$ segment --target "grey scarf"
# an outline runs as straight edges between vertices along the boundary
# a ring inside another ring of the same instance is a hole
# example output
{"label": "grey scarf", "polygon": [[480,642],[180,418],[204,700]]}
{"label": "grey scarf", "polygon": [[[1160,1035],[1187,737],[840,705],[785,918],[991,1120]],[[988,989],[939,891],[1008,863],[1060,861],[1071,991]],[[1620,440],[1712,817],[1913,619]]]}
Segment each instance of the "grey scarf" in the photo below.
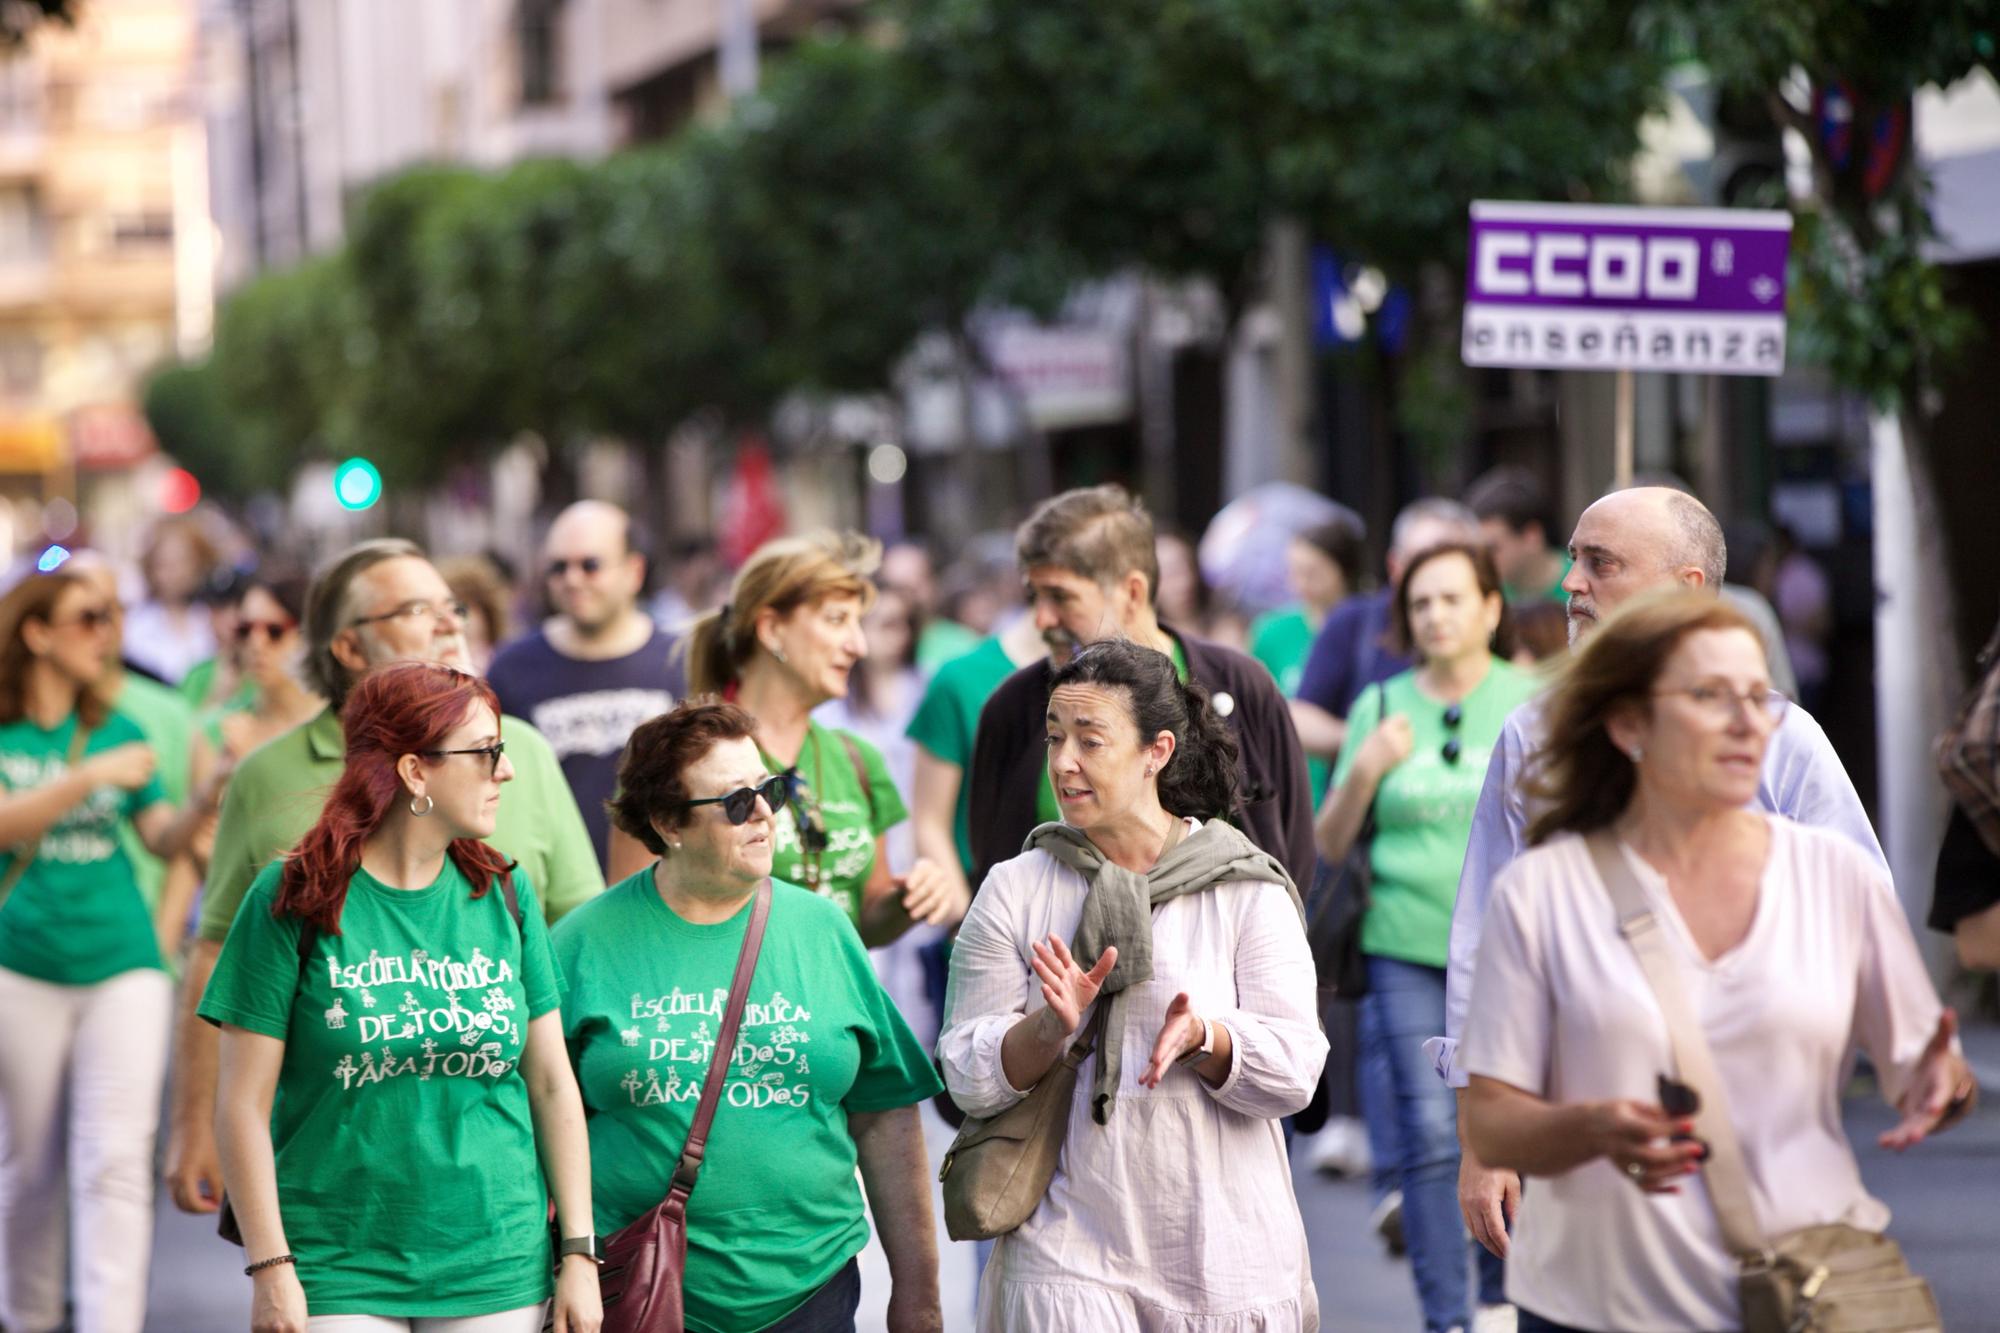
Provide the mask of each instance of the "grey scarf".
{"label": "grey scarf", "polygon": [[1148,873],[1141,875],[1111,862],[1082,831],[1062,823],[1042,823],[1029,834],[1023,850],[1042,849],[1091,882],[1071,949],[1078,966],[1089,969],[1108,945],[1118,948],[1117,961],[1102,988],[1098,1002],[1114,1006],[1105,1017],[1092,1096],[1092,1114],[1097,1123],[1105,1124],[1119,1085],[1123,1028],[1115,1006],[1116,996],[1129,987],[1152,979],[1152,908],[1178,897],[1235,881],[1267,882],[1284,887],[1304,923],[1304,911],[1297,889],[1282,865],[1230,823],[1213,818],[1166,852]]}

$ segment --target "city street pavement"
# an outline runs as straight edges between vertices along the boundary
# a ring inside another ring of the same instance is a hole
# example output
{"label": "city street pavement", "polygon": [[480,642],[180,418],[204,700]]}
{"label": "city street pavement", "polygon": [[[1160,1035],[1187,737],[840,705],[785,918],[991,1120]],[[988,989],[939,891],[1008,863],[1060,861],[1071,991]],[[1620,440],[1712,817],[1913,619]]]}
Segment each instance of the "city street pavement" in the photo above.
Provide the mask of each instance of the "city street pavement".
{"label": "city street pavement", "polygon": [[[1951,1333],[2000,1333],[2000,1264],[1994,1252],[1996,1200],[2000,1200],[2000,1027],[1969,1030],[1966,1045],[1987,1093],[1975,1118],[1949,1134],[1900,1157],[1875,1147],[1875,1138],[1894,1118],[1872,1095],[1850,1098],[1845,1118],[1870,1188],[1895,1211],[1892,1233],[1903,1245],[1916,1269],[1932,1281]],[[1314,1272],[1327,1333],[1410,1333],[1420,1327],[1407,1263],[1389,1260],[1366,1224],[1370,1206],[1365,1183],[1325,1179],[1301,1170],[1295,1177],[1304,1220],[1312,1241]],[[148,1333],[236,1333],[247,1328],[248,1280],[242,1277],[240,1252],[215,1238],[213,1217],[187,1218],[161,1200]],[[945,1327],[954,1332],[971,1328],[975,1283],[973,1246],[942,1241]],[[872,1241],[862,1258],[864,1291],[860,1333],[882,1333],[888,1271],[879,1244]],[[926,1108],[926,1134],[933,1163],[940,1162],[951,1132]]]}

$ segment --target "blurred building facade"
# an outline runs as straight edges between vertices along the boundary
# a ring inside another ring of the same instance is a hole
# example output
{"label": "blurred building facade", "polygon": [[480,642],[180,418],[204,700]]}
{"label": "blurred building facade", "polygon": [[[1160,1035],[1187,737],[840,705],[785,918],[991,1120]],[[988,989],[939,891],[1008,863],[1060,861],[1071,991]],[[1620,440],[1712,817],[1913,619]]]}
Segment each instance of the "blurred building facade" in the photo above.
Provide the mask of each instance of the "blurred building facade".
{"label": "blurred building facade", "polygon": [[46,24],[0,66],[0,482],[12,502],[2,520],[32,536],[44,502],[72,505],[80,487],[95,492],[99,509],[116,516],[130,509],[130,488],[119,483],[157,451],[135,402],[144,374],[177,351],[204,346],[213,321],[212,234],[206,202],[206,141],[194,96],[196,61],[195,0],[95,0],[79,10],[74,25]]}

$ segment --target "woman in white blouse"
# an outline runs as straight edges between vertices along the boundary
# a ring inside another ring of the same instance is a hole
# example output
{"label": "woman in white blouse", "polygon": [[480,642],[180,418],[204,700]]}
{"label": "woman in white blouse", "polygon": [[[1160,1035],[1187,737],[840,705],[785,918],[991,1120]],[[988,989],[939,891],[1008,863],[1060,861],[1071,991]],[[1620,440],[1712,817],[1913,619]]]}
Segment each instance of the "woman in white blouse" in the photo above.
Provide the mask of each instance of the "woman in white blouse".
{"label": "woman in white blouse", "polygon": [[1528,831],[1533,848],[1498,876],[1479,957],[1466,1044],[1469,1142],[1483,1161],[1548,1179],[1523,1194],[1508,1270],[1508,1295],[1520,1309],[1520,1331],[1741,1329],[1736,1260],[1725,1245],[1691,1122],[1660,1106],[1662,1076],[1679,1080],[1664,1016],[1582,835],[1609,831],[1663,930],[1668,957],[1708,1045],[1743,1159],[1757,1225],[1768,1238],[1828,1223],[1881,1232],[1889,1214],[1865,1189],[1839,1117],[1843,1068],[1857,1044],[1870,1053],[1886,1096],[1904,1115],[1882,1144],[1905,1149],[1964,1114],[1976,1091],[1889,881],[1849,840],[1750,810],[1767,742],[1782,713],[1754,626],[1727,605],[1690,593],[1633,605],[1595,634],[1550,695],[1536,794],[1549,805]]}
{"label": "woman in white blouse", "polygon": [[1064,819],[1035,829],[1023,854],[992,869],[963,924],[953,954],[940,1058],[951,1095],[970,1115],[992,1116],[1026,1096],[1104,1006],[1109,1006],[1099,1045],[1081,1066],[1063,1154],[1047,1194],[1027,1223],[1000,1238],[980,1286],[980,1330],[1087,1329],[1097,1333],[1286,1333],[1319,1328],[1318,1305],[1279,1122],[1307,1104],[1328,1050],[1315,1015],[1316,984],[1295,888],[1280,866],[1222,818],[1235,806],[1236,747],[1198,684],[1182,685],[1166,655],[1116,640],[1087,647],[1054,675],[1047,717],[1050,776]]}

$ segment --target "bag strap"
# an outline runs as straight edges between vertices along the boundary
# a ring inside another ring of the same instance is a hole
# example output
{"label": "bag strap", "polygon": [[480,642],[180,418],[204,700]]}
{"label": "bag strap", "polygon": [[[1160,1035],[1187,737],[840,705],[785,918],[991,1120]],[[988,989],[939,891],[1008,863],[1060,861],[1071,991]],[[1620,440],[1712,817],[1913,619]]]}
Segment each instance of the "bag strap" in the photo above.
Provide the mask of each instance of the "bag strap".
{"label": "bag strap", "polygon": [[835,734],[841,742],[856,773],[871,824],[873,817],[872,786],[868,768],[864,761],[856,740],[845,731],[836,731]]}
{"label": "bag strap", "polygon": [[1715,1068],[1710,1047],[1687,998],[1678,967],[1669,952],[1664,930],[1615,836],[1605,829],[1585,835],[1590,858],[1617,911],[1619,931],[1636,955],[1665,1019],[1677,1072],[1701,1099],[1695,1129],[1710,1151],[1701,1171],[1727,1247],[1740,1259],[1756,1258],[1768,1252],[1767,1238],[1757,1218],[1741,1144],[1735,1132],[1723,1086]]}
{"label": "bag strap", "polygon": [[[39,836],[33,845],[21,852],[0,883],[0,904],[4,904],[38,855],[43,838]],[[65,770],[74,770],[82,755],[90,733],[79,715],[65,758]]]}
{"label": "bag strap", "polygon": [[729,996],[699,1102],[674,1174],[667,1201],[670,1205],[683,1207],[699,1176],[710,1126],[720,1101],[765,930],[772,897],[771,881],[767,877],[759,884],[732,979]]}

